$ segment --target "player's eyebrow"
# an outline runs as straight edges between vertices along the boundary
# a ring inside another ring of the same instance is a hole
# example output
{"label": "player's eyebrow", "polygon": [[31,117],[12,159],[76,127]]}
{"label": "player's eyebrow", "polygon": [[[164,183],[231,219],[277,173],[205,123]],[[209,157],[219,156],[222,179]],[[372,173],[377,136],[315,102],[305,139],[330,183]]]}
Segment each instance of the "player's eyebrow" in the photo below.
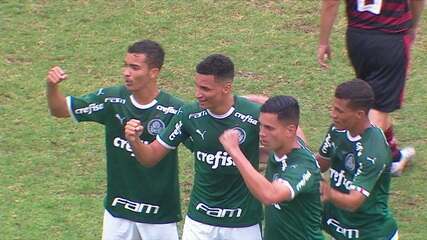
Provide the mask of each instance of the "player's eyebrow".
{"label": "player's eyebrow", "polygon": [[128,63],[125,61],[123,61],[123,65],[125,66],[134,67],[140,67],[140,65],[133,63]]}
{"label": "player's eyebrow", "polygon": [[340,113],[344,112],[344,110],[338,107],[334,106],[333,109],[338,112]]}
{"label": "player's eyebrow", "polygon": [[271,125],[265,124],[260,124],[265,128],[269,129],[273,129],[275,128]]}

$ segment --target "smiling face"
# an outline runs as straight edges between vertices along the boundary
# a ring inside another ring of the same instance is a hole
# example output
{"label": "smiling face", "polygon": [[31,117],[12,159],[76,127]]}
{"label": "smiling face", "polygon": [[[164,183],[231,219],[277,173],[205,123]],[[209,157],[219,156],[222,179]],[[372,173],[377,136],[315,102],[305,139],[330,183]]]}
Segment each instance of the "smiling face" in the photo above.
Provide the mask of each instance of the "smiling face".
{"label": "smiling face", "polygon": [[195,96],[197,99],[201,108],[211,110],[220,107],[224,101],[231,93],[231,82],[229,81],[222,82],[215,79],[214,75],[207,75],[196,73],[195,80]]}
{"label": "smiling face", "polygon": [[149,84],[153,82],[157,77],[159,70],[158,68],[150,68],[146,62],[146,58],[145,54],[135,53],[127,53],[124,60],[124,64],[122,73],[124,78],[124,83],[127,89],[132,92],[135,92],[145,88]]}

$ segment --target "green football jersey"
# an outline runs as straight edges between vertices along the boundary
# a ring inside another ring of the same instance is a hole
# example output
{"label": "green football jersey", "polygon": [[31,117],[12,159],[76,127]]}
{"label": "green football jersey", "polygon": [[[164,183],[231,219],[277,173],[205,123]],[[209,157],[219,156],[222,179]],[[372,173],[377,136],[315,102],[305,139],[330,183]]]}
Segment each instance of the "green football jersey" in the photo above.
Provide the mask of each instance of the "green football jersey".
{"label": "green football jersey", "polygon": [[146,143],[152,142],[165,127],[183,104],[182,101],[162,91],[150,104],[141,105],[136,102],[130,92],[123,86],[112,87],[100,89],[96,92],[79,97],[68,97],[67,101],[71,115],[79,122],[92,121],[105,125],[105,140],[107,165],[107,192],[104,201],[104,206],[113,216],[144,223],[169,223],[181,220],[178,175],[177,151],[172,151],[156,166],[149,168],[142,166],[136,159],[129,144],[124,135],[124,126],[129,119],[139,119],[145,128],[140,138]]}
{"label": "green football jersey", "polygon": [[365,130],[361,136],[352,137],[348,131],[338,130],[332,125],[320,148],[319,153],[321,156],[330,160],[330,181],[331,187],[343,193],[347,193],[351,190],[356,190],[366,196],[365,202],[354,212],[350,212],[335,206],[331,203],[325,204],[322,222],[323,228],[336,239],[389,239],[397,230],[397,225],[388,207],[388,200],[391,174],[390,169],[392,159],[388,144],[381,129],[371,126]]}
{"label": "green football jersey", "polygon": [[312,153],[305,145],[301,139],[299,142],[300,148],[293,149],[291,153],[280,158],[272,152],[267,163],[266,178],[270,181],[279,181],[291,188],[292,200],[278,203],[266,206],[265,211],[265,240],[269,240],[286,239],[295,240],[299,239],[304,240],[311,240],[324,239],[321,229],[321,205],[319,188],[320,184],[321,176],[319,167]]}
{"label": "green football jersey", "polygon": [[259,126],[258,119],[260,106],[240,97],[234,97],[235,104],[226,114],[219,116],[212,113],[208,110],[200,108],[197,102],[184,106],[179,114],[175,116],[164,132],[159,135],[158,139],[165,147],[173,149],[186,139],[191,138],[194,157],[195,176],[189,205],[188,216],[193,220],[210,225],[226,227],[244,227],[260,223],[262,212],[261,204],[250,193],[232,159],[224,149],[218,139],[225,130],[233,128],[239,131],[240,135],[239,141],[241,149],[254,167],[258,169],[259,157]]}

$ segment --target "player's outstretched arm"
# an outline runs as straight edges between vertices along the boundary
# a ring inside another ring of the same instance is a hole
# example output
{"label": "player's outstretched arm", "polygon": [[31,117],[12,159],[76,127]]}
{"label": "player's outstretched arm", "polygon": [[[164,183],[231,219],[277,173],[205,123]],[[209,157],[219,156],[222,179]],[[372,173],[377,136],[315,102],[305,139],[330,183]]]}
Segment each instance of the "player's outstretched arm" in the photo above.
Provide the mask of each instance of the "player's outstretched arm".
{"label": "player's outstretched arm", "polygon": [[420,20],[422,12],[424,8],[426,1],[427,0],[411,0],[410,3],[410,8],[413,20],[412,21],[412,25],[411,29],[408,30],[413,42],[415,40],[416,32],[417,32],[418,24]]}
{"label": "player's outstretched arm", "polygon": [[219,139],[224,148],[230,155],[235,163],[247,186],[251,193],[260,201],[265,204],[271,204],[275,203],[289,200],[292,198],[292,194],[289,188],[284,185],[277,182],[276,181],[272,183],[270,182],[252,166],[240,149],[238,140],[239,138],[238,131],[230,129],[225,131],[220,137]]}
{"label": "player's outstretched arm", "polygon": [[262,105],[263,104],[267,101],[269,97],[262,95],[248,94],[250,95],[244,95],[243,97],[247,99],[252,102]]}
{"label": "player's outstretched arm", "polygon": [[339,8],[339,4],[340,0],[323,0],[322,3],[320,19],[320,27],[319,44],[317,54],[317,59],[320,66],[327,68],[330,66],[326,62],[331,59],[330,37],[333,25],[337,16]]}
{"label": "player's outstretched arm", "polygon": [[351,190],[348,194],[340,192],[330,187],[329,183],[325,182],[326,181],[321,181],[320,187],[321,199],[322,202],[329,202],[333,203],[336,207],[347,210],[347,211],[354,212],[361,206],[366,199],[365,195],[355,190]]}
{"label": "player's outstretched arm", "polygon": [[142,133],[144,129],[139,120],[132,119],[127,122],[125,129],[125,136],[132,148],[134,154],[135,154],[136,158],[142,165],[147,167],[151,167],[157,164],[170,150],[161,145],[157,140],[155,140],[149,144],[144,144],[139,138]]}
{"label": "player's outstretched arm", "polygon": [[59,89],[59,83],[66,79],[68,77],[64,71],[60,67],[56,66],[51,69],[48,73],[47,78],[47,95],[48,105],[51,115],[61,118],[69,117],[69,114],[65,96],[61,92]]}

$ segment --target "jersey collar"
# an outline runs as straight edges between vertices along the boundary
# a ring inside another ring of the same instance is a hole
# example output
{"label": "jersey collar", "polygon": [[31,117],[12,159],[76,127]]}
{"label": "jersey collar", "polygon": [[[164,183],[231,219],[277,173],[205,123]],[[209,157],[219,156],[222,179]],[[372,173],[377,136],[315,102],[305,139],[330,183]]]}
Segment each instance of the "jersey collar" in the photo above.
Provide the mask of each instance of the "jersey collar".
{"label": "jersey collar", "polygon": [[354,142],[358,141],[362,138],[361,137],[360,135],[357,135],[353,137],[351,136],[349,131],[347,129],[346,133],[348,140]]}
{"label": "jersey collar", "polygon": [[221,115],[218,115],[213,113],[208,109],[205,110],[209,113],[208,114],[215,118],[219,119],[223,119],[231,115],[232,113],[235,109],[234,107],[231,107],[227,112]]}
{"label": "jersey collar", "polygon": [[278,157],[274,152],[274,158],[276,162],[282,162],[286,161],[287,157],[287,155],[286,154],[281,157]]}
{"label": "jersey collar", "polygon": [[133,105],[138,108],[141,109],[148,109],[154,106],[157,102],[156,98],[155,100],[154,98],[153,101],[147,104],[139,104],[135,99],[133,95],[130,95],[130,99]]}

